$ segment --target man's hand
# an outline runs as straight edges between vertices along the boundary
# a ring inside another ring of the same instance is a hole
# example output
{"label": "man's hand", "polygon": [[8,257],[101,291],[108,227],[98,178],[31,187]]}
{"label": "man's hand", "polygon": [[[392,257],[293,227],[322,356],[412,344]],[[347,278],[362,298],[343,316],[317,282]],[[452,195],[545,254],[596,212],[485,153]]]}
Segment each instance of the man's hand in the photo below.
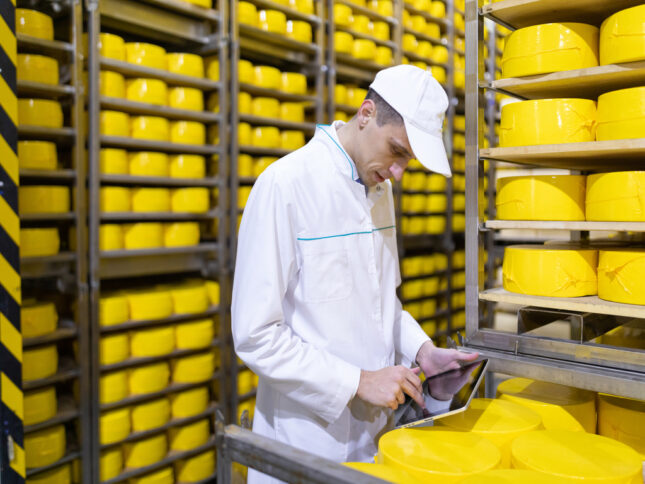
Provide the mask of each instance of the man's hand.
{"label": "man's hand", "polygon": [[422,408],[426,408],[422,395],[421,381],[418,376],[420,368],[411,369],[401,366],[393,366],[374,371],[361,370],[360,380],[357,392],[358,397],[368,403],[382,407],[388,407],[394,410],[405,401],[404,393],[410,395]]}
{"label": "man's hand", "polygon": [[416,361],[426,377],[426,378],[449,370],[460,368],[459,361],[468,362],[475,360],[480,355],[477,353],[467,353],[452,349],[445,349],[435,347],[432,341],[426,341],[419,350],[416,357]]}

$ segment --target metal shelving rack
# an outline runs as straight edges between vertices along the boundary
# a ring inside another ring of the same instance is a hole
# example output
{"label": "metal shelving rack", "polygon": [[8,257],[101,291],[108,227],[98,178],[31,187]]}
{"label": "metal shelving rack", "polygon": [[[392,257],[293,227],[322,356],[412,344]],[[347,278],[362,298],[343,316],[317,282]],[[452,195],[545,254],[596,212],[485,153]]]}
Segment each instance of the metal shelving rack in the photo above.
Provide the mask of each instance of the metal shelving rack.
{"label": "metal shelving rack", "polygon": [[[482,221],[479,217],[477,185],[482,174],[482,160],[500,161],[555,168],[563,167],[583,171],[636,169],[645,149],[645,139],[639,139],[506,148],[494,147],[480,149],[479,141],[484,134],[484,109],[480,102],[481,89],[497,89],[524,99],[571,96],[594,98],[602,92],[644,84],[645,70],[642,63],[596,67],[523,79],[506,79],[489,82],[484,80],[483,36],[482,29],[484,16],[510,29],[536,24],[563,21],[573,16],[583,22],[597,25],[612,13],[642,3],[638,1],[605,2],[598,0],[584,0],[567,5],[558,4],[553,0],[506,0],[478,8],[477,0],[467,0],[467,90],[466,95],[467,133],[467,225],[466,229],[467,271],[467,346],[478,350],[492,359],[492,371],[528,377],[642,400],[645,396],[645,359],[642,351],[601,345],[582,340],[550,339],[496,331],[481,326],[478,314],[481,301],[504,302],[541,308],[641,318],[645,317],[643,306],[614,303],[602,300],[595,296],[576,298],[557,298],[530,296],[510,293],[502,289],[480,290],[477,274],[478,254],[486,231],[504,228],[527,229],[549,228],[569,232],[573,238],[589,231],[604,228],[624,232],[632,229],[640,231],[644,228],[621,223],[583,222]],[[567,82],[575,77],[576,82]]]}
{"label": "metal shelving rack", "polygon": [[[213,423],[216,410],[228,415],[227,383],[229,351],[228,297],[229,285],[227,237],[228,178],[227,111],[226,80],[228,76],[227,18],[228,4],[222,0],[213,0],[213,8],[204,8],[179,0],[89,0],[87,4],[86,20],[89,43],[87,64],[88,82],[89,228],[89,276],[91,291],[89,315],[92,331],[90,358],[92,367],[91,478],[83,482],[100,482],[99,469],[100,452],[106,448],[139,440],[206,417]],[[220,303],[198,314],[174,315],[163,319],[129,321],[115,326],[100,326],[99,321],[99,303],[102,291],[110,287],[152,287],[160,282],[169,283],[192,277],[216,280],[220,288]],[[131,395],[117,402],[100,404],[99,383],[101,375],[111,371],[128,369],[155,362],[170,362],[179,357],[218,350],[220,355],[215,372],[209,380],[196,383],[171,383],[163,390],[142,395]],[[102,366],[98,355],[101,336],[127,332],[133,329],[158,327],[210,318],[216,322],[216,338],[206,347],[195,350],[176,350],[169,354],[157,357],[139,358],[131,357],[120,363]],[[189,418],[174,418],[162,427],[144,432],[132,433],[124,440],[106,445],[100,443],[99,420],[101,412],[156,399],[189,389],[208,386],[211,401],[206,411]],[[217,56],[219,60],[219,80],[193,77],[137,65],[100,56],[98,45],[99,33],[116,32],[129,40],[158,43],[172,51],[188,52],[204,56]],[[193,145],[102,135],[99,128],[99,114],[102,109],[198,122],[217,127],[221,135],[218,144]],[[168,85],[196,88],[206,93],[219,93],[219,112],[183,110],[101,96],[99,90],[99,70],[114,71],[128,77],[160,79]],[[102,213],[100,209],[100,187],[113,185],[133,188],[151,186],[167,188],[199,187],[209,189],[210,207],[208,213]],[[200,242],[198,246],[104,251],[99,249],[99,229],[101,222],[184,221],[200,222]],[[99,149],[107,147],[129,150],[201,155],[207,158],[207,174],[205,178],[194,179],[101,174],[99,167]],[[165,458],[148,466],[124,470],[116,477],[105,482],[118,483],[166,467],[177,461],[214,449],[215,442],[212,434],[206,443],[188,451],[169,451]]]}
{"label": "metal shelving rack", "polygon": [[[81,123],[84,97],[81,82],[82,67],[78,49],[82,27],[82,6],[79,0],[54,1],[18,1],[17,7],[41,11],[54,19],[56,40],[46,40],[25,35],[17,35],[18,53],[45,55],[56,59],[59,64],[60,81],[58,85],[18,80],[17,87],[19,97],[57,100],[63,106],[65,125],[62,129],[22,125],[18,129],[18,141],[35,140],[56,142],[59,166],[54,170],[20,169],[20,186],[36,185],[65,186],[71,190],[72,209],[66,213],[44,214],[25,214],[21,216],[20,228],[53,227],[59,230],[62,250],[57,255],[37,257],[22,257],[20,261],[23,293],[23,300],[27,298],[54,302],[59,313],[58,328],[52,333],[22,340],[24,351],[55,344],[59,355],[58,371],[51,377],[24,382],[23,389],[28,396],[31,390],[55,386],[57,397],[57,414],[49,420],[24,426],[24,436],[63,424],[66,430],[66,451],[61,459],[47,466],[27,469],[26,478],[38,478],[44,472],[78,460],[81,476],[89,476],[91,435],[88,431],[90,419],[90,371],[88,363],[79,356],[86,353],[89,341],[86,236],[83,223],[86,215],[85,167],[83,161],[83,143],[84,127]],[[78,387],[78,397],[72,396]]]}
{"label": "metal shelving rack", "polygon": [[[259,9],[274,10],[283,13],[289,19],[308,22],[312,30],[312,43],[305,43],[271,32],[238,21],[237,2],[230,1],[230,83],[229,90],[231,99],[238,99],[240,92],[245,92],[254,97],[266,97],[275,98],[282,102],[299,102],[305,105],[306,122],[295,122],[240,113],[237,102],[231,104],[229,117],[230,121],[230,215],[230,271],[234,270],[238,225],[243,209],[238,202],[238,189],[252,186],[257,177],[239,177],[238,161],[239,155],[282,157],[292,151],[280,148],[267,148],[240,144],[238,138],[238,125],[242,122],[255,126],[272,126],[283,129],[304,131],[307,142],[313,136],[316,124],[323,121],[324,111],[324,23],[323,0],[314,0],[314,13],[304,13],[284,4],[269,0],[250,0]],[[241,58],[250,61],[255,65],[276,67],[282,72],[299,72],[307,77],[308,93],[296,94],[263,87],[240,81],[239,66]],[[239,404],[255,398],[256,388],[240,395],[238,391],[238,375],[246,369],[231,349],[230,398],[230,421],[237,421]],[[232,348],[234,343],[230,340],[226,343]]]}

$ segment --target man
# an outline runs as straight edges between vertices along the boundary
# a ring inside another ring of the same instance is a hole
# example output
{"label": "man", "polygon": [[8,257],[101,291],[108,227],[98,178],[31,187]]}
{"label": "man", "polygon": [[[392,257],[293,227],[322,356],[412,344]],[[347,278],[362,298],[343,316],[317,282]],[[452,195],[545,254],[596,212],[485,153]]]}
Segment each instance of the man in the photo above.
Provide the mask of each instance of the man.
{"label": "man", "polygon": [[[402,65],[379,71],[355,117],[347,123],[336,122],[331,126],[319,126],[313,139],[305,146],[274,163],[259,177],[251,193],[241,222],[233,293],[232,326],[236,353],[260,377],[253,431],[336,461],[372,461],[380,435],[391,428],[391,410],[403,402],[406,393],[423,405],[419,368],[408,368],[415,361],[426,375],[458,367],[458,360],[470,361],[477,356],[435,347],[417,323],[401,306],[395,292],[400,283],[392,190],[389,177],[400,180],[410,159],[416,158],[430,170],[451,176],[440,132],[448,100],[443,88],[428,72],[412,66]],[[249,483],[274,481],[250,470]]]}

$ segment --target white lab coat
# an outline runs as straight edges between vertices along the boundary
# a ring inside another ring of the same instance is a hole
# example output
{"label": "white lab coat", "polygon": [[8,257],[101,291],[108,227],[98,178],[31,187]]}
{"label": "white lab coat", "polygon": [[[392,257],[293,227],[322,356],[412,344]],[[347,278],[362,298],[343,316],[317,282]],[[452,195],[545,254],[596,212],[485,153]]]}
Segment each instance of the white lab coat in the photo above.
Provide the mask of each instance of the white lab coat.
{"label": "white lab coat", "polygon": [[[362,369],[376,370],[402,362],[413,362],[420,346],[429,339],[414,319],[403,309],[394,291],[400,283],[392,189],[389,180],[371,188],[366,197],[365,186],[359,183],[355,165],[342,148],[333,126],[319,126],[313,139],[305,146],[269,166],[258,179],[249,197],[240,227],[232,305],[232,329],[236,353],[259,377],[253,431],[338,462],[373,460],[380,434],[389,429],[390,411],[372,406],[355,397]],[[277,482],[256,472],[249,472],[249,483]]]}

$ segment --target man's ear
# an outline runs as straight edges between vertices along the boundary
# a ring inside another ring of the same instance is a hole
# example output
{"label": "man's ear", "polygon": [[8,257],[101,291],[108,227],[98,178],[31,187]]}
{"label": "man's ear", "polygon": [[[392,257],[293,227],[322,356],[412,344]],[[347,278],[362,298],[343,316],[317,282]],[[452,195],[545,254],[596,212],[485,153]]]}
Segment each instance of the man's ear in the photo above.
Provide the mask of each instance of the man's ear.
{"label": "man's ear", "polygon": [[365,99],[362,103],[357,113],[357,118],[359,126],[361,129],[367,126],[367,124],[371,119],[375,119],[376,115],[376,106],[374,102],[370,99]]}

